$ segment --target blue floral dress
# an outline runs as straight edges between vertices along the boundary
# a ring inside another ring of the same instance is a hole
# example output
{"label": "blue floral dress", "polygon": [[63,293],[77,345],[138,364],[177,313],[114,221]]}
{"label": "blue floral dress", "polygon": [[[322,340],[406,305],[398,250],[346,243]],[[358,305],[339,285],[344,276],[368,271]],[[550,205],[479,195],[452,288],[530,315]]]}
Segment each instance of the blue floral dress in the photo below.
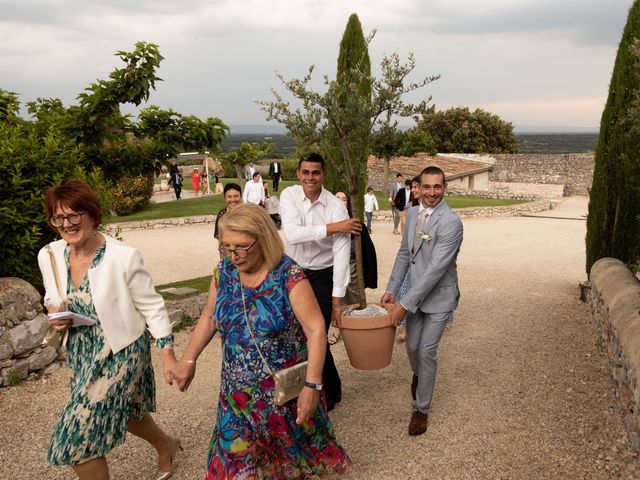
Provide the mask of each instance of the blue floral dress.
{"label": "blue floral dress", "polygon": [[[276,407],[273,400],[274,383],[256,348],[245,320],[238,273],[234,265],[225,257],[215,272],[217,292],[214,325],[221,335],[222,345],[222,366],[221,383],[216,422],[211,441],[208,459],[207,479],[312,479],[343,472],[352,461],[337,443],[325,407],[320,404],[314,414],[303,426],[296,425],[296,399]],[[302,269],[289,257],[285,256],[267,275],[264,281],[255,288],[243,287],[249,322],[262,353],[273,371],[292,366],[307,357],[306,339],[302,329],[293,313],[289,298],[290,291],[297,283],[305,278]]]}
{"label": "blue floral dress", "polygon": [[[48,462],[53,465],[76,465],[98,457],[104,456],[111,450],[125,441],[128,419],[142,419],[144,412],[155,412],[155,384],[150,349],[150,335],[148,330],[130,345],[114,355],[106,340],[93,304],[88,276],[85,276],[80,286],[76,291],[69,272],[67,290],[68,310],[94,319],[97,323],[93,326],[70,327],[67,344],[67,362],[70,369],[70,384],[71,394],[53,434],[48,451]],[[105,243],[97,251],[90,268],[95,268],[103,259],[106,249]],[[156,341],[160,348],[171,345],[174,336],[168,336]],[[64,256],[69,271],[69,250],[67,245]]]}

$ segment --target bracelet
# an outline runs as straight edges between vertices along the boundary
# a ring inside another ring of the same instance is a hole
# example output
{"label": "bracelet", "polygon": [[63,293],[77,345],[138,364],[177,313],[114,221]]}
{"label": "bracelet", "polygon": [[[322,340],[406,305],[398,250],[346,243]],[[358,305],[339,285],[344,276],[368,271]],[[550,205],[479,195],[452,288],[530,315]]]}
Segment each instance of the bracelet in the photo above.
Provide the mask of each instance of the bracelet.
{"label": "bracelet", "polygon": [[197,362],[194,360],[187,360],[182,359],[179,361],[185,362],[183,363],[194,364]]}

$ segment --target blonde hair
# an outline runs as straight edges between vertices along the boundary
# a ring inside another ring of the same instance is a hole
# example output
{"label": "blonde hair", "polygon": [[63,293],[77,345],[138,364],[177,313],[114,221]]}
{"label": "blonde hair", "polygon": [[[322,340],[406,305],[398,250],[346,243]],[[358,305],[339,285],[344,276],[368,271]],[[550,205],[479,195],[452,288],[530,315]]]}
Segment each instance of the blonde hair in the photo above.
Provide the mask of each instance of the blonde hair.
{"label": "blonde hair", "polygon": [[221,217],[219,223],[220,239],[226,230],[230,230],[247,234],[255,238],[265,260],[265,262],[269,270],[276,266],[281,260],[284,254],[284,245],[271,218],[267,214],[264,208],[252,203],[247,203],[238,205]]}

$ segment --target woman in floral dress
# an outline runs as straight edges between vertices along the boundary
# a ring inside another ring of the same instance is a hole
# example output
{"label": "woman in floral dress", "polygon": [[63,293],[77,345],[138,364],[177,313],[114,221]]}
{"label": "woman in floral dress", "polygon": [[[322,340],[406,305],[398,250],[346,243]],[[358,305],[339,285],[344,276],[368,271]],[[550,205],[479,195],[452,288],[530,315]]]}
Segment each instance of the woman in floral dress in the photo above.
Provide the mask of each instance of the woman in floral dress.
{"label": "woman in floral dress", "polygon": [[102,480],[110,478],[105,457],[110,450],[123,443],[127,431],[146,440],[157,450],[159,461],[158,480],[164,480],[172,477],[174,455],[181,443],[159,429],[149,412],[155,412],[155,386],[150,349],[151,334],[155,337],[157,346],[162,348],[165,377],[171,382],[169,372],[174,362],[172,328],[162,299],[155,291],[150,276],[143,266],[142,257],[137,250],[96,231],[102,217],[99,202],[89,186],[79,180],[70,180],[48,190],[45,197],[45,206],[51,227],[59,233],[62,239],[51,243],[40,251],[38,259],[46,292],[45,303],[50,313],[65,311],[76,313],[92,319],[96,325],[72,327],[72,320],[68,317],[49,321],[52,326],[62,332],[68,330],[67,359],[70,370],[71,394],[53,434],[48,453],[49,464],[71,466],[80,479]]}
{"label": "woman in floral dress", "polygon": [[[206,307],[181,358],[172,373],[181,390],[187,390],[195,372],[196,359],[216,332],[220,333],[222,344],[222,375],[216,420],[209,451],[206,479],[308,479],[343,473],[351,461],[336,441],[322,398],[322,371],[326,342],[323,319],[309,283],[300,267],[284,253],[284,247],[272,221],[260,206],[244,203],[226,214],[220,222],[222,259],[214,274]],[[305,385],[298,398],[279,406],[274,403],[274,382],[270,372],[291,366],[308,358],[308,366]],[[261,358],[256,342],[265,358]]]}

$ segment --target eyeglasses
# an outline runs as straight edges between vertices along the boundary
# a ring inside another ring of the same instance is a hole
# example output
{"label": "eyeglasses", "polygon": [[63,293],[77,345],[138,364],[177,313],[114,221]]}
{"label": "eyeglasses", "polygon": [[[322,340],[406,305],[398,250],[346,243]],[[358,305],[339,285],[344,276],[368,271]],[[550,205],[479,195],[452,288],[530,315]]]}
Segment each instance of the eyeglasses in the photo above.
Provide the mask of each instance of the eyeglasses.
{"label": "eyeglasses", "polygon": [[234,249],[229,249],[228,247],[221,245],[218,250],[222,256],[226,256],[230,257],[231,254],[235,254],[239,258],[245,258],[248,254],[252,247],[257,243],[257,238],[252,244],[247,247],[237,247]]}
{"label": "eyeglasses", "polygon": [[49,219],[51,223],[54,227],[62,227],[64,223],[64,220],[68,220],[71,225],[77,225],[81,223],[82,217],[87,212],[83,212],[79,213],[73,213],[66,215],[53,216]]}

